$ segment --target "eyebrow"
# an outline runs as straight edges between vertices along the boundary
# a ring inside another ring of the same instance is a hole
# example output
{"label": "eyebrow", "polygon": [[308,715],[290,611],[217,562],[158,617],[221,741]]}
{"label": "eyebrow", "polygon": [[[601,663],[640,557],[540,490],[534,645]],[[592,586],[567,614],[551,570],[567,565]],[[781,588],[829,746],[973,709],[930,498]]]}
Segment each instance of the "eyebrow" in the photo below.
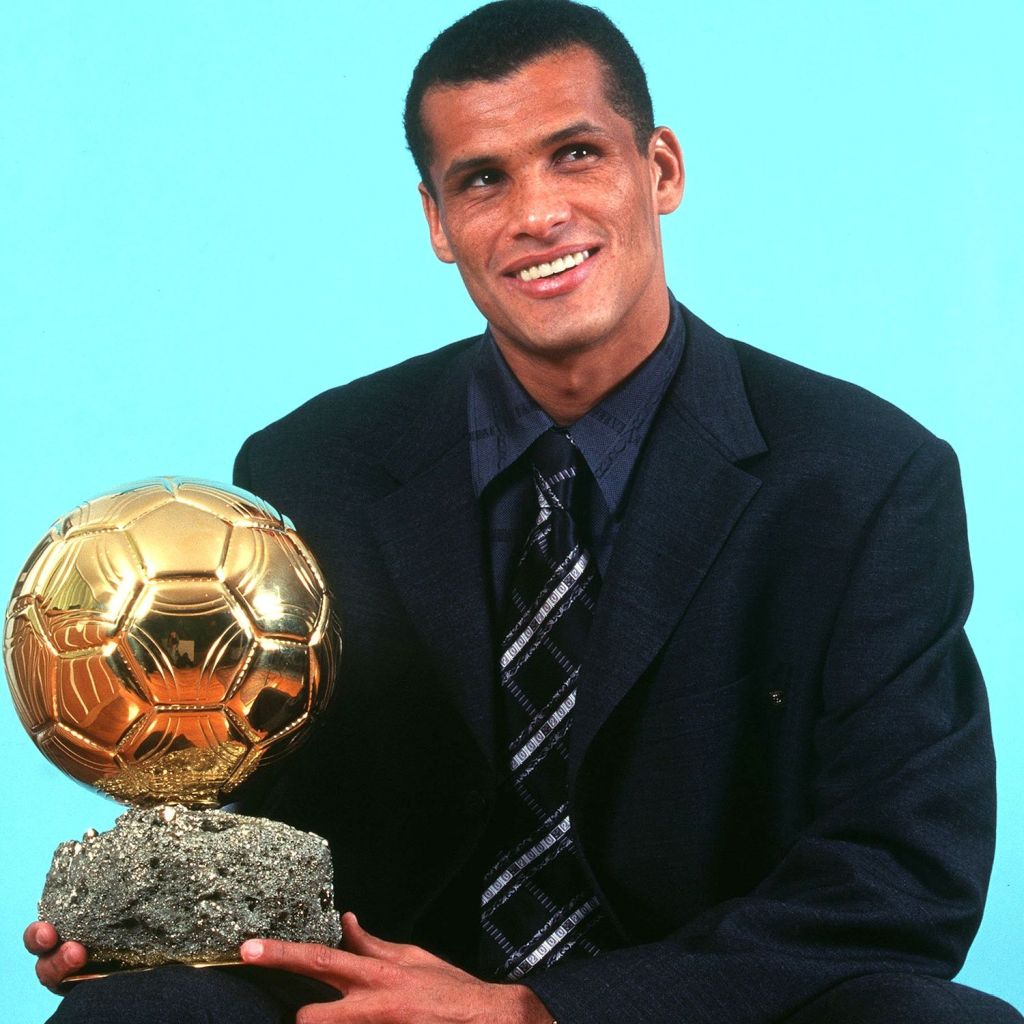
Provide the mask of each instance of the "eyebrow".
{"label": "eyebrow", "polygon": [[598,125],[582,119],[542,139],[542,145],[546,147],[557,144],[582,135],[586,135],[606,137],[608,133]]}
{"label": "eyebrow", "polygon": [[[546,148],[582,135],[606,137],[608,133],[599,126],[586,120],[580,120],[546,136],[540,140],[541,147]],[[469,172],[500,164],[503,159],[498,155],[486,154],[458,160],[451,164],[443,176],[443,181],[448,182]]]}

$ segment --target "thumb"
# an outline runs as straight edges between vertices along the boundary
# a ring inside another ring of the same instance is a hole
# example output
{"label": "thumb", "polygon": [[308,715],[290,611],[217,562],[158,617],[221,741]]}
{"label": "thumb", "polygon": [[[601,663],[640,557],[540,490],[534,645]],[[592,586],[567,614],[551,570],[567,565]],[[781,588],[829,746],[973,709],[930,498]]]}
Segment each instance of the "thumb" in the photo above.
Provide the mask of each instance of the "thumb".
{"label": "thumb", "polygon": [[342,948],[347,952],[395,964],[416,965],[432,962],[436,959],[429,953],[414,945],[395,943],[378,938],[362,928],[353,912],[346,912],[342,917]]}
{"label": "thumb", "polygon": [[362,928],[355,914],[351,912],[346,912],[341,916],[342,930],[342,948],[351,953],[383,959],[392,959],[389,955],[393,948],[398,948],[393,944],[377,938]]}

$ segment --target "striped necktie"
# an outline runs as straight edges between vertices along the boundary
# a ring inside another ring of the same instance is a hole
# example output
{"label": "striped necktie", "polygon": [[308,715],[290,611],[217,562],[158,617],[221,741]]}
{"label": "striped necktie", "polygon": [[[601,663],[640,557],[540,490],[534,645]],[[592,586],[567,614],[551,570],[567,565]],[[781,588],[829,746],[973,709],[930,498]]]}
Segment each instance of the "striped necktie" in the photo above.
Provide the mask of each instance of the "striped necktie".
{"label": "striped necktie", "polygon": [[594,932],[603,918],[597,898],[587,882],[576,855],[568,805],[568,737],[576,695],[576,681],[600,582],[596,567],[579,539],[571,511],[575,486],[589,469],[565,433],[551,428],[529,450],[537,501],[538,515],[513,574],[500,662],[509,775],[498,800],[496,848],[499,852],[484,879],[481,907],[481,966],[491,977],[515,980],[538,966],[549,966],[572,950],[591,955],[599,951]]}

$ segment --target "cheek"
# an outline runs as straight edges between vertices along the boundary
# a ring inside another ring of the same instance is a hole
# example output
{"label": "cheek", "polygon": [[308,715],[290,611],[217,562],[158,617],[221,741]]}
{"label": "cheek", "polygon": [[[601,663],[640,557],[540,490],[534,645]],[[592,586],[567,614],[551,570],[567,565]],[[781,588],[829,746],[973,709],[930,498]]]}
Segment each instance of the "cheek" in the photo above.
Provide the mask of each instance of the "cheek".
{"label": "cheek", "polygon": [[470,229],[462,228],[455,232],[448,234],[449,246],[457,264],[464,277],[481,275],[485,272],[494,249],[487,232],[478,223]]}
{"label": "cheek", "polygon": [[632,237],[646,242],[655,237],[657,232],[658,216],[654,209],[649,196],[634,189],[623,191],[616,197],[619,205],[617,220],[623,231]]}

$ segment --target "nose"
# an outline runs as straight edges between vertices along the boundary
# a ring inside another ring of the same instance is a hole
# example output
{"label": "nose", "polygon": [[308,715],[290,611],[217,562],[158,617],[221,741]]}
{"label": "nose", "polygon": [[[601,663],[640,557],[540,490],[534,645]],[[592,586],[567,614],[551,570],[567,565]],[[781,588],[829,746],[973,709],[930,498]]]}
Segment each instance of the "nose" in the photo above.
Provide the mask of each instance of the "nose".
{"label": "nose", "polygon": [[512,192],[512,206],[509,230],[514,237],[528,236],[538,238],[544,238],[554,233],[571,219],[571,205],[566,194],[565,185],[549,175],[538,174],[526,177],[516,182]]}

